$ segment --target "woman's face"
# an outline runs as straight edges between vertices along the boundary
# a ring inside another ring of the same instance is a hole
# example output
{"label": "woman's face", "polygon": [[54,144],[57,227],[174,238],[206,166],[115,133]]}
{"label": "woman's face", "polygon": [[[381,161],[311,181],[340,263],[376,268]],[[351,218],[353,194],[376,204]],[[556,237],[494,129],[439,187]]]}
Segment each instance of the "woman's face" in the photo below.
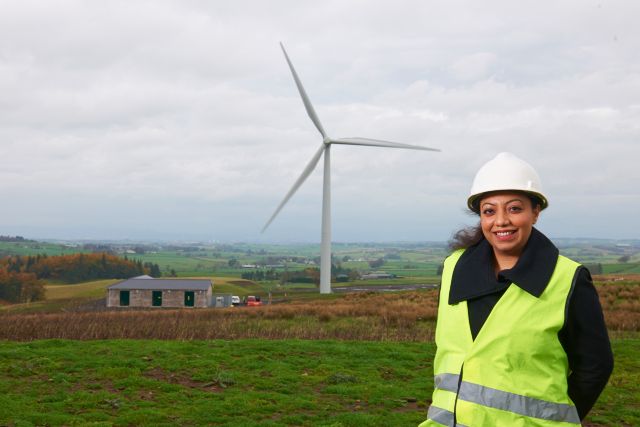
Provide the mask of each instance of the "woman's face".
{"label": "woman's face", "polygon": [[482,230],[485,237],[492,247],[496,256],[519,256],[528,240],[531,234],[532,228],[537,220],[540,210],[538,206],[534,209],[531,201],[526,194],[517,192],[498,192],[488,194],[481,199],[479,206]]}

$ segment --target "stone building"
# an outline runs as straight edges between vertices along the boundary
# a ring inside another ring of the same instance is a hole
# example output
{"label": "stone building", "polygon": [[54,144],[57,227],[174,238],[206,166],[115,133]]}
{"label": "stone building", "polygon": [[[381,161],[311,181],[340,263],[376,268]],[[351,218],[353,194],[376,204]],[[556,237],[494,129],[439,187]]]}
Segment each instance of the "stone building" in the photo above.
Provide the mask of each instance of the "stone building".
{"label": "stone building", "polygon": [[194,279],[156,279],[144,276],[134,278],[122,281],[108,287],[107,303],[108,307],[196,307],[207,307],[212,305],[213,285],[212,280]]}

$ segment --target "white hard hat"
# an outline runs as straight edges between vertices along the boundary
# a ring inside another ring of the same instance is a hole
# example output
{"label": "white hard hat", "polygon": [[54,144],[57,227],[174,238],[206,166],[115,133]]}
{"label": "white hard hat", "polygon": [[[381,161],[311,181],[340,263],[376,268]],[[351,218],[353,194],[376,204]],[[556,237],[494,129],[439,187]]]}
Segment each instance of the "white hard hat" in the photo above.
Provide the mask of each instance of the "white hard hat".
{"label": "white hard hat", "polygon": [[540,200],[540,209],[545,209],[548,205],[547,199],[542,192],[539,176],[532,166],[512,153],[502,152],[493,159],[484,164],[478,171],[473,182],[468,200],[468,207],[473,211],[477,212],[478,210],[476,203],[482,194],[491,192],[507,190],[513,190],[526,192]]}

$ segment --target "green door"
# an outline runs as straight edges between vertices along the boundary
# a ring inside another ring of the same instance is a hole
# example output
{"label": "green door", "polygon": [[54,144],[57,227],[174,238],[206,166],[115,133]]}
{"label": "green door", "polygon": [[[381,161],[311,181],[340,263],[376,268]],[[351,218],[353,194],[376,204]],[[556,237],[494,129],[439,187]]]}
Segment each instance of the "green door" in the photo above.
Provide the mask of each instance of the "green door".
{"label": "green door", "polygon": [[120,306],[129,306],[130,304],[130,291],[126,290],[121,290],[119,295],[120,299]]}
{"label": "green door", "polygon": [[185,291],[184,296],[184,305],[187,307],[193,307],[194,305],[194,292],[192,291]]}
{"label": "green door", "polygon": [[152,291],[152,306],[162,306],[162,291]]}

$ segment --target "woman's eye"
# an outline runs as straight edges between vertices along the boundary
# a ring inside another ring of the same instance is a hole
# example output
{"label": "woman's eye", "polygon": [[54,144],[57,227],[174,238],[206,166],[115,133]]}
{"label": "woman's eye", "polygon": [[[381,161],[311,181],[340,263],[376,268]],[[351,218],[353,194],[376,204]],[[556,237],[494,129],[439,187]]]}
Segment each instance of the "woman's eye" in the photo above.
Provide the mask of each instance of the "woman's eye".
{"label": "woman's eye", "polygon": [[482,214],[486,216],[486,215],[490,215],[494,213],[493,209],[484,209],[482,212]]}
{"label": "woman's eye", "polygon": [[509,208],[511,212],[518,212],[522,211],[522,208],[518,206],[513,206]]}

